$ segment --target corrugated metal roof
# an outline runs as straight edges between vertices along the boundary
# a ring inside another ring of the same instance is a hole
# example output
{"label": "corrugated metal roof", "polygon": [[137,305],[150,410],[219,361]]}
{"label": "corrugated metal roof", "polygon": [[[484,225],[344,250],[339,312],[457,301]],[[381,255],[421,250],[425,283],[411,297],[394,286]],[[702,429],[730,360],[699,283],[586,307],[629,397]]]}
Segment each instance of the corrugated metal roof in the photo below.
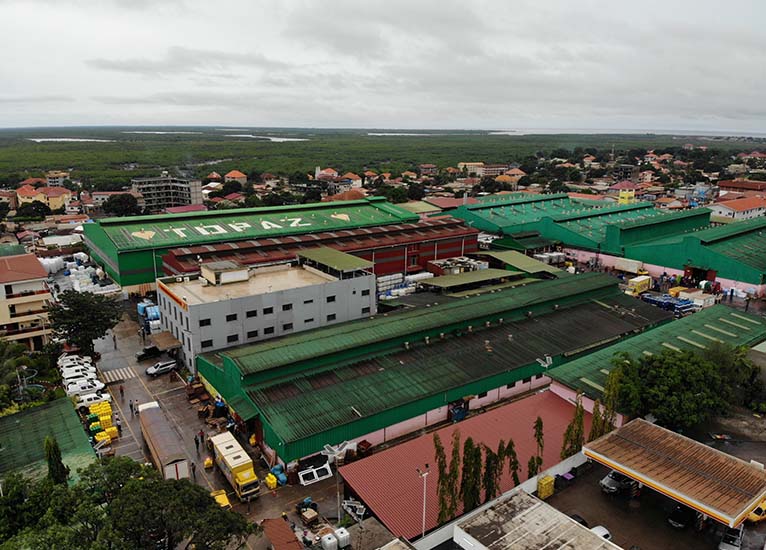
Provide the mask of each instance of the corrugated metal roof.
{"label": "corrugated metal roof", "polygon": [[96,457],[71,402],[68,398],[61,398],[47,404],[0,418],[0,475],[4,476],[11,472],[17,471],[29,477],[39,478],[47,475],[47,464],[44,452],[44,440],[47,435],[55,436],[61,450],[63,462],[70,468],[70,475],[76,480],[78,476],[77,471],[94,461]]}
{"label": "corrugated metal roof", "polygon": [[509,250],[505,251],[483,251],[476,254],[483,256],[489,256],[498,260],[512,267],[528,273],[539,273],[543,272],[552,273],[561,273],[561,270],[553,266],[537,260],[517,251]]}
{"label": "corrugated metal roof", "polygon": [[408,350],[401,348],[394,352],[338,367],[332,370],[315,369],[285,380],[249,387],[247,392],[265,418],[284,442],[291,442],[459,387],[536,363],[536,359],[549,354],[556,360],[566,360],[563,354],[573,354],[668,318],[667,312],[623,295],[556,311],[533,319],[503,324],[442,340],[434,338],[429,345],[421,343]]}
{"label": "corrugated metal roof", "polygon": [[[421,534],[423,485],[415,469],[430,464],[433,472],[427,479],[426,518],[426,531],[438,526],[439,501],[436,488],[436,464],[432,433],[400,444],[340,468],[340,472],[347,484],[394,535],[411,539]],[[536,452],[533,425],[538,415],[543,419],[544,437],[543,470],[561,461],[559,455],[564,432],[573,415],[573,406],[550,392],[543,392],[469,418],[459,423],[436,431],[447,450],[448,457],[453,432],[459,430],[463,441],[470,437],[476,442],[496,450],[500,439],[513,439],[520,465],[519,477],[523,482],[526,478],[526,463]],[[513,480],[506,467],[501,476],[500,493],[513,488]],[[585,416],[586,434],[589,429],[591,417],[587,412]]]}
{"label": "corrugated metal roof", "polygon": [[608,374],[612,368],[611,361],[615,353],[625,352],[636,358],[640,358],[644,353],[657,353],[667,348],[698,350],[710,342],[719,341],[732,345],[753,345],[766,339],[766,324],[761,317],[737,311],[723,305],[716,305],[689,316],[668,323],[593,353],[585,357],[551,369],[549,375],[554,379],[595,399],[602,399],[602,394]]}
{"label": "corrugated metal roof", "polygon": [[624,426],[584,446],[583,451],[586,455],[641,481],[653,488],[732,527],[741,523],[749,512],[757,506],[766,495],[766,472],[737,458],[641,419],[635,419]]}
{"label": "corrugated metal roof", "polygon": [[299,251],[297,255],[323,265],[330,267],[335,270],[345,272],[372,268],[374,263],[350,254],[345,253],[329,247],[318,247]]}
{"label": "corrugated metal roof", "polygon": [[270,207],[189,213],[185,214],[143,216],[105,219],[92,224],[86,224],[85,234],[103,232],[118,250],[135,250],[195,245],[234,239],[238,240],[310,233],[393,223],[417,222],[418,216],[379,199],[371,199],[276,207]]}
{"label": "corrugated metal roof", "polygon": [[486,295],[477,296],[428,308],[422,308],[386,316],[380,315],[368,320],[361,320],[301,333],[257,344],[237,347],[202,356],[217,355],[229,358],[236,363],[241,372],[246,375],[358,347],[441,327],[449,323],[460,322],[529,306],[541,301],[558,299],[600,290],[606,295],[616,288],[616,279],[600,273],[585,273],[563,279],[556,279]]}
{"label": "corrugated metal roof", "polygon": [[463,272],[458,274],[446,275],[420,281],[422,285],[437,287],[443,289],[484,282],[511,277],[522,275],[521,271],[512,271],[500,269],[484,269],[480,270]]}

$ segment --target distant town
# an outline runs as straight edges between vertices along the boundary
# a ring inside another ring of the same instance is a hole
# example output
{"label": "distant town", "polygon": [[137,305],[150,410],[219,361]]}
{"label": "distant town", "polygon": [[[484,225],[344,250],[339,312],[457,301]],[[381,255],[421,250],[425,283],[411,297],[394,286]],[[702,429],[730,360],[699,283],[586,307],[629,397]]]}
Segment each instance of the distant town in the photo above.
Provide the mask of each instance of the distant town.
{"label": "distant town", "polygon": [[313,170],[282,173],[237,169],[158,167],[154,175],[133,177],[123,168],[119,186],[95,184],[75,166],[45,166],[0,189],[0,277],[4,286],[0,310],[0,548],[72,548],[205,548],[415,550],[488,549],[763,549],[766,538],[766,475],[764,467],[766,396],[766,150],[724,149],[695,142],[660,148],[557,148],[509,160],[471,157],[450,166],[418,162],[395,174],[379,163],[362,167],[323,163]]}

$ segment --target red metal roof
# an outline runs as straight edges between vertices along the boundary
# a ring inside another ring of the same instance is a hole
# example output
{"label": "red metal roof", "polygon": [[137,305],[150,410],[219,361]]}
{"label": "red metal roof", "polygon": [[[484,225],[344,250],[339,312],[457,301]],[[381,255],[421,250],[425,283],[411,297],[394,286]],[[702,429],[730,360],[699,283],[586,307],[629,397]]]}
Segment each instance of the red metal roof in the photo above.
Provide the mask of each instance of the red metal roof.
{"label": "red metal roof", "polygon": [[719,187],[722,189],[747,190],[762,191],[766,191],[766,182],[762,181],[752,180],[737,179],[735,180],[723,180],[718,182]]}
{"label": "red metal roof", "polygon": [[274,550],[301,550],[305,547],[297,538],[287,522],[280,518],[263,519],[262,526],[266,537],[271,543]]}
{"label": "red metal roof", "polygon": [[[423,486],[416,469],[429,463],[432,473],[427,477],[426,520],[426,532],[438,525],[437,471],[432,434],[426,434],[341,468],[340,472],[347,484],[394,535],[411,539],[421,534]],[[459,429],[462,442],[470,436],[475,441],[496,450],[500,440],[513,440],[521,467],[519,474],[521,481],[526,480],[527,462],[536,452],[533,425],[538,415],[542,418],[544,438],[543,470],[559,463],[563,435],[573,415],[574,406],[551,392],[546,391],[472,417],[464,421],[437,430],[449,459],[453,432]],[[513,488],[513,481],[506,465],[503,472],[500,485],[502,493]],[[585,434],[589,432],[591,416],[585,413]]]}
{"label": "red metal roof", "polygon": [[169,207],[164,210],[168,213],[175,214],[202,211],[207,211],[207,206],[200,204],[194,204],[192,205],[188,205],[173,207]]}

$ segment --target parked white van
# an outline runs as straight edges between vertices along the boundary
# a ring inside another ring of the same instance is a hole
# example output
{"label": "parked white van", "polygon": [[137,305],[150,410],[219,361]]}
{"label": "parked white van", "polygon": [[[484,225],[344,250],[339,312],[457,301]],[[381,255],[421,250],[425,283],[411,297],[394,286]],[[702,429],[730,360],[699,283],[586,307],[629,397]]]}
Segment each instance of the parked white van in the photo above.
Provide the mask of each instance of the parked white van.
{"label": "parked white van", "polygon": [[67,386],[65,391],[68,396],[83,395],[99,392],[105,388],[105,384],[98,380],[80,380],[82,381],[73,382],[68,385]]}

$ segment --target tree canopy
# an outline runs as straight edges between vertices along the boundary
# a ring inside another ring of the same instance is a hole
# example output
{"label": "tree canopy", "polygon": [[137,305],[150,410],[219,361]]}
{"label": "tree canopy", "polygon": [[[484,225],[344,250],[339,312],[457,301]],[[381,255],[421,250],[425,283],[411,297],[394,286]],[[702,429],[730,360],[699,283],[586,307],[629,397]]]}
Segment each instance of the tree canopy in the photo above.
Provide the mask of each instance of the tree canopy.
{"label": "tree canopy", "polygon": [[119,193],[121,194],[112,195],[105,201],[102,208],[106,213],[120,217],[140,214],[141,210],[138,205],[137,197],[129,193]]}
{"label": "tree canopy", "polygon": [[69,290],[62,293],[59,297],[59,303],[50,307],[49,316],[53,330],[59,336],[76,345],[85,352],[93,352],[94,340],[102,337],[119,322],[122,313],[120,305],[111,298],[87,292],[78,292]]}

